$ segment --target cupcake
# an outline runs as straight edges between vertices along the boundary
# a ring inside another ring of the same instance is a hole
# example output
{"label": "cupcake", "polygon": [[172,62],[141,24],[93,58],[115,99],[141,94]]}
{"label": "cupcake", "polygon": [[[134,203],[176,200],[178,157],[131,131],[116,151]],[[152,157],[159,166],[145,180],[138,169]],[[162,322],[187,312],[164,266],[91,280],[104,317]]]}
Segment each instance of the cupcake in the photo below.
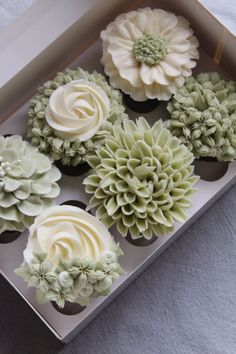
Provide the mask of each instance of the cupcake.
{"label": "cupcake", "polygon": [[109,134],[111,127],[120,123],[125,116],[123,107],[121,94],[109,86],[104,77],[96,72],[91,74],[79,68],[73,70],[67,69],[62,73],[58,73],[54,80],[46,82],[43,86],[39,88],[36,96],[32,99],[32,103],[28,113],[29,118],[28,123],[28,136],[31,140],[32,145],[38,146],[40,151],[50,156],[58,165],[64,173],[71,175],[77,175],[82,174],[87,170],[86,160],[89,155],[93,154],[97,146],[101,145]]}
{"label": "cupcake", "polygon": [[[223,161],[223,166],[226,166],[225,162],[229,162],[236,159],[236,83],[232,81],[225,81],[223,77],[219,74],[214,72],[202,73],[194,77],[188,78],[184,86],[177,91],[172,100],[168,105],[168,109],[171,115],[171,119],[168,123],[172,133],[179,138],[194,155],[198,159],[202,159],[210,161]],[[218,166],[222,169],[222,164],[218,164]],[[209,167],[207,171],[212,171]]]}
{"label": "cupcake", "polygon": [[104,66],[105,73],[109,76],[111,85],[119,89],[136,101],[149,103],[146,100],[169,100],[176,90],[184,84],[186,77],[190,76],[199,56],[198,49],[198,40],[193,36],[193,32],[188,21],[182,17],[160,9],[143,8],[120,15],[111,23],[107,27],[101,34],[103,42],[103,53],[101,62]]}
{"label": "cupcake", "polygon": [[27,245],[24,251],[24,261],[21,267],[16,270],[16,273],[22,277],[28,284],[29,286],[37,288],[37,298],[42,302],[46,302],[50,301],[55,302],[59,308],[63,308],[68,302],[75,303],[85,306],[89,303],[89,298],[109,294],[112,285],[119,277],[123,272],[119,264],[118,259],[122,252],[119,246],[102,223],[89,213],[77,207],[66,205],[54,206],[47,209],[35,219],[34,223],[29,230],[29,236]]}
{"label": "cupcake", "polygon": [[154,235],[159,236],[172,230],[175,221],[184,222],[187,217],[185,210],[191,205],[190,198],[194,191],[193,186],[199,178],[193,175],[193,165],[192,167],[193,156],[184,145],[165,128],[161,119],[151,127],[144,118],[140,117],[134,122],[126,118],[121,126],[112,130],[110,137],[106,139],[105,145],[97,150],[96,156],[90,158],[89,161],[94,170],[84,181],[87,193],[93,194],[89,204],[90,208],[96,208],[96,215],[108,228],[115,224],[118,230],[124,237],[129,236],[133,239],[145,238],[150,240]]}
{"label": "cupcake", "polygon": [[21,136],[15,136],[5,137],[1,136],[0,139],[0,243],[2,234],[6,231],[17,231],[22,232],[34,222],[34,218],[42,212],[46,208],[52,205],[54,199],[60,194],[60,189],[57,183],[61,176],[60,172],[51,162],[49,158],[39,152],[37,148],[32,146],[27,142],[22,140]]}

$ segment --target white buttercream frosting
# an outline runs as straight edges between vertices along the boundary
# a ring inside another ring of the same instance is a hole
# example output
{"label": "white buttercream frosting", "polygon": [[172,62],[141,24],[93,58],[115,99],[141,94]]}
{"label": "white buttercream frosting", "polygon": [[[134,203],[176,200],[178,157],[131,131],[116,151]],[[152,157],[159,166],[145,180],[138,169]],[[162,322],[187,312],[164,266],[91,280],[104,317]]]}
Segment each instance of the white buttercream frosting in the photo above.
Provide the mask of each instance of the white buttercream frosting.
{"label": "white buttercream frosting", "polygon": [[107,254],[107,251],[112,251],[116,245],[114,240],[105,226],[93,216],[87,212],[77,207],[66,205],[54,206],[47,209],[39,216],[35,220],[34,224],[29,228],[29,237],[27,246],[24,252],[24,257],[27,263],[31,263],[32,253],[41,254],[47,254],[47,257],[56,267],[60,260],[67,260],[69,261],[77,257],[83,258],[88,257],[93,260],[96,261],[102,256]]}
{"label": "white buttercream frosting", "polygon": [[[103,51],[102,62],[105,68],[105,73],[110,77],[110,81],[113,87],[118,88],[138,101],[143,101],[157,98],[161,100],[169,100],[172,95],[176,92],[177,88],[183,85],[186,77],[190,76],[199,56],[197,48],[198,44],[197,38],[193,36],[193,32],[188,21],[184,18],[165,11],[160,9],[155,9],[145,8],[119,15],[114,22],[110,23],[106,29],[100,34],[103,41]],[[145,46],[145,42],[149,37],[153,38],[153,42]],[[142,55],[147,56],[147,60],[143,60]]]}
{"label": "white buttercream frosting", "polygon": [[63,139],[67,139],[70,141],[74,141],[78,139],[81,141],[86,141],[94,136],[109,116],[110,104],[109,98],[102,88],[93,82],[82,80],[76,80],[56,89],[50,97],[49,103],[46,110],[46,119],[48,124],[53,128],[55,135]]}

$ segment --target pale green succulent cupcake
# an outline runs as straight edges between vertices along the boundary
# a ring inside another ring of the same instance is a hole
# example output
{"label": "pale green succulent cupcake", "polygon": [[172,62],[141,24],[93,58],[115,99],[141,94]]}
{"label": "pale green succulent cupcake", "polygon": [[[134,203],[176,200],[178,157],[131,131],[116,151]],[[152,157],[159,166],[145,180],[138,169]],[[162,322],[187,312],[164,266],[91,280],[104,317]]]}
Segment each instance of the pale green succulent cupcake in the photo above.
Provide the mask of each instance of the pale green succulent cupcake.
{"label": "pale green succulent cupcake", "polygon": [[33,223],[35,217],[41,213],[45,208],[53,204],[53,200],[60,194],[60,188],[56,182],[60,179],[61,175],[59,171],[51,162],[49,158],[40,153],[37,148],[32,146],[27,142],[22,140],[21,136],[14,136],[6,137],[1,136],[0,139],[0,234],[6,230],[23,231]]}
{"label": "pale green succulent cupcake", "polygon": [[187,78],[185,85],[177,91],[172,100],[168,105],[168,109],[171,115],[171,119],[168,123],[170,129],[174,135],[178,137],[197,158],[204,157],[216,158],[218,160],[231,161],[236,159],[236,83],[232,81],[225,81],[221,75],[217,73],[201,73],[195,77]]}
{"label": "pale green succulent cupcake", "polygon": [[86,162],[87,157],[93,153],[97,146],[101,145],[108,136],[113,125],[119,125],[125,116],[121,93],[109,86],[104,77],[95,71],[91,74],[78,67],[74,70],[66,69],[65,72],[60,73],[51,81],[47,81],[43,86],[39,88],[36,96],[32,99],[30,108],[28,112],[28,136],[31,140],[32,145],[38,146],[40,151],[50,156],[54,161],[58,161],[64,165],[69,166],[76,166],[81,163]]}
{"label": "pale green succulent cupcake", "polygon": [[136,122],[125,119],[121,127],[114,128],[102,147],[97,150],[97,155],[88,159],[93,169],[92,173],[85,179],[86,191],[93,194],[89,204],[90,208],[96,208],[96,216],[108,227],[115,224],[119,232],[125,237],[129,232],[133,239],[144,237],[149,240],[154,235],[158,236],[171,230],[175,220],[182,222],[186,220],[187,216],[185,210],[191,205],[190,198],[194,191],[193,186],[199,178],[193,175],[193,165],[192,167],[193,156],[184,145],[165,128],[161,119],[151,127],[144,118],[140,117]]}

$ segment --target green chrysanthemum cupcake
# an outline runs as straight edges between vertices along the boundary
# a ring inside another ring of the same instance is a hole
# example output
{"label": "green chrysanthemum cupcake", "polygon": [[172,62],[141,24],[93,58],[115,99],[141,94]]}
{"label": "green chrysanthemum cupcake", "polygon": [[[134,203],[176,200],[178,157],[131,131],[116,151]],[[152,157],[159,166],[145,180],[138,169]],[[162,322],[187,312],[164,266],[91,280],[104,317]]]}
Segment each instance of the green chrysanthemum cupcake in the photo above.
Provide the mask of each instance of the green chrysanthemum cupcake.
{"label": "green chrysanthemum cupcake", "polygon": [[192,153],[188,151],[186,147],[163,126],[161,119],[151,128],[144,118],[140,117],[136,122],[125,119],[121,127],[114,128],[102,147],[97,150],[97,155],[88,159],[94,169],[84,182],[86,186],[86,191],[94,195],[90,201],[90,208],[97,207],[96,216],[108,227],[116,224],[118,231],[125,237],[129,232],[133,239],[144,237],[150,240],[153,235],[160,235],[171,230],[175,220],[182,222],[186,219],[185,209],[191,205],[189,198],[194,192],[193,186],[199,178],[192,175],[193,171],[192,163],[193,159]]}
{"label": "green chrysanthemum cupcake", "polygon": [[81,162],[85,162],[88,156],[94,153],[97,146],[101,145],[108,136],[112,126],[120,123],[125,116],[120,93],[109,86],[103,76],[97,72],[89,73],[79,68],[73,70],[67,69],[62,73],[58,73],[54,80],[46,82],[43,86],[38,89],[38,94],[32,99],[32,103],[28,113],[29,117],[28,126],[28,136],[30,137],[32,145],[38,146],[40,151],[52,157],[54,161],[60,161],[63,165],[76,166]]}
{"label": "green chrysanthemum cupcake", "polygon": [[60,179],[61,175],[58,169],[52,165],[48,157],[40,153],[37,148],[32,146],[27,142],[22,140],[21,136],[1,137],[0,138],[0,234],[6,230],[13,231],[23,231],[33,223],[35,217],[41,213],[44,209],[53,204],[53,200],[60,194],[60,188],[56,182]]}
{"label": "green chrysanthemum cupcake", "polygon": [[222,76],[217,73],[202,73],[194,77],[188,78],[184,86],[177,91],[172,100],[168,105],[168,109],[171,115],[169,123],[169,127],[173,134],[178,137],[197,158],[204,157],[216,158],[218,160],[231,161],[236,159],[236,83],[232,81],[225,81]]}

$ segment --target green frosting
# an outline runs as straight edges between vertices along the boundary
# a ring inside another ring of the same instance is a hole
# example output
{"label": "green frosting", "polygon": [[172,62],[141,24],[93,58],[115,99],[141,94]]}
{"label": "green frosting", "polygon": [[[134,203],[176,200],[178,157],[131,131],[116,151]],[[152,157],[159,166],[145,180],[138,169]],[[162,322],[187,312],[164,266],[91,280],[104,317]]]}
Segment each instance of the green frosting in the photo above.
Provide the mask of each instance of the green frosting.
{"label": "green frosting", "polygon": [[21,136],[1,137],[0,138],[0,233],[9,230],[14,230],[23,231],[33,223],[35,217],[41,213],[45,208],[53,204],[53,199],[59,195],[60,189],[56,182],[60,179],[61,175],[58,169],[50,163],[49,158],[38,152],[37,148],[32,146],[27,142],[22,140]]}
{"label": "green frosting", "polygon": [[167,45],[165,39],[152,33],[147,33],[140,38],[135,41],[134,43],[133,50],[135,58],[137,62],[146,64],[150,66],[158,64],[164,57],[167,53],[168,50]]}
{"label": "green frosting", "polygon": [[172,100],[168,105],[168,109],[171,114],[171,118],[168,124],[169,129],[192,151],[195,157],[211,157],[220,160],[231,161],[236,159],[236,83],[232,81],[226,81],[217,73],[202,73],[194,77],[187,78],[185,85],[177,91]]}
{"label": "green frosting", "polygon": [[186,219],[185,209],[190,206],[189,198],[195,190],[191,187],[198,181],[198,176],[192,176],[193,170],[192,162],[193,156],[184,145],[165,128],[161,119],[151,127],[144,118],[140,116],[135,123],[131,120],[125,119],[122,126],[113,129],[104,146],[98,149],[96,156],[89,158],[88,162],[94,169],[84,182],[87,192],[93,194],[89,204],[90,208],[97,207],[96,215],[108,227],[116,224],[118,230],[124,237],[129,232],[133,238],[145,237],[149,239],[154,235],[160,235],[171,230],[175,220],[182,222]]}
{"label": "green frosting", "polygon": [[[125,116],[124,107],[122,104],[122,96],[119,91],[115,90],[110,86],[108,84],[103,76],[95,71],[91,74],[78,67],[75,70],[67,69],[62,73],[58,73],[54,80],[45,82],[43,86],[38,89],[38,94],[32,99],[30,108],[28,112],[29,119],[28,122],[28,136],[31,140],[32,145],[37,146],[41,152],[45,153],[51,157],[54,161],[59,160],[64,165],[69,165],[76,166],[80,163],[85,161],[89,155],[93,154],[96,148],[101,145],[108,136],[113,125],[119,125]],[[98,132],[89,140],[82,142],[79,139],[75,141],[64,140],[58,137],[54,134],[53,130],[48,124],[45,117],[45,111],[49,102],[49,99],[54,90],[74,80],[78,80],[82,79],[94,82],[104,90],[110,100],[110,114],[107,121],[102,126]]]}
{"label": "green frosting", "polygon": [[29,287],[36,287],[37,291],[37,298],[39,302],[55,301],[60,308],[64,307],[66,301],[77,303],[83,306],[87,306],[89,302],[90,297],[105,296],[109,294],[112,284],[124,273],[117,260],[123,253],[118,244],[116,244],[116,248],[111,251],[105,251],[96,263],[92,259],[86,258],[75,258],[69,262],[61,260],[57,268],[54,270],[52,263],[47,259],[47,255],[41,254],[32,254],[29,262],[24,261],[21,267],[14,271],[27,282]]}

